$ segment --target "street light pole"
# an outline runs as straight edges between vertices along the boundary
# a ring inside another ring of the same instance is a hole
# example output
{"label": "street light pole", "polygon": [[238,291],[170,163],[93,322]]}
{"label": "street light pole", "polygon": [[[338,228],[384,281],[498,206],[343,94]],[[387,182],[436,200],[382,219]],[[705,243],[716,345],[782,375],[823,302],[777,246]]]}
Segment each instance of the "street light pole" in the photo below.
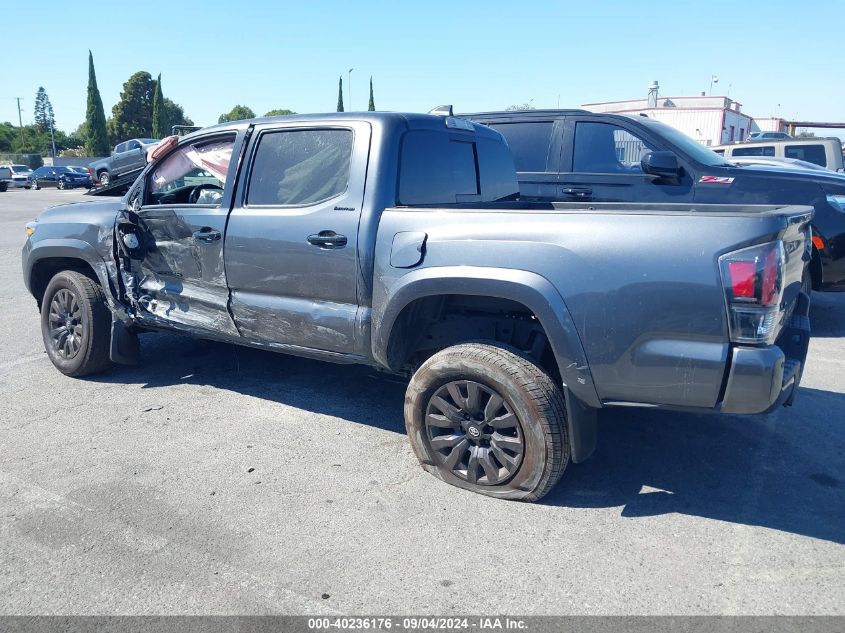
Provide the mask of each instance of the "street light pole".
{"label": "street light pole", "polygon": [[709,96],[712,96],[712,92],[713,84],[718,82],[719,81],[718,76],[714,75],[711,75],[710,87],[709,92]]}
{"label": "street light pole", "polygon": [[347,89],[348,93],[349,111],[353,111],[352,103],[351,98],[351,72],[355,69],[351,67],[348,71],[348,82]]}

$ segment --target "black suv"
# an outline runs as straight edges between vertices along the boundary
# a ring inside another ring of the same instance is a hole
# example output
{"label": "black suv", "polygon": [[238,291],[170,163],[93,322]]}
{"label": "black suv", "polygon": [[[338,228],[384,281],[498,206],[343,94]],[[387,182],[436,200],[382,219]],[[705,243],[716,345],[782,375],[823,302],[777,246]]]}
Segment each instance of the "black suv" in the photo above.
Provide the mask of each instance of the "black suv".
{"label": "black suv", "polygon": [[60,189],[71,189],[77,187],[83,187],[90,188],[93,184],[90,174],[85,174],[75,171],[69,167],[55,166],[42,166],[35,170],[29,175],[27,188],[39,189],[46,187],[56,187]]}
{"label": "black suv", "polygon": [[570,201],[714,203],[719,204],[811,204],[815,209],[813,224],[813,257],[809,268],[813,290],[845,290],[845,176],[832,172],[736,166],[679,131],[644,115],[629,115],[594,113],[583,110],[533,110],[528,111],[476,113],[462,116],[491,127],[504,135],[511,149],[517,170],[521,196],[528,199]]}

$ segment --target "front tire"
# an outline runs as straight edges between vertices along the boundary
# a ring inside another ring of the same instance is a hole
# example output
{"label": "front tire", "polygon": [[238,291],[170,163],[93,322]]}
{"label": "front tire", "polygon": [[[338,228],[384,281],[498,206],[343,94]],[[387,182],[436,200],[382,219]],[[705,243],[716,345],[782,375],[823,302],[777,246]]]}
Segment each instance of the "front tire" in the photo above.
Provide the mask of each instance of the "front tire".
{"label": "front tire", "polygon": [[413,376],[406,392],[405,405],[406,428],[414,451],[424,469],[447,483],[488,496],[535,502],[548,493],[561,477],[568,462],[570,450],[566,429],[565,406],[562,392],[549,375],[527,357],[516,351],[490,343],[467,343],[444,349],[427,360]]}
{"label": "front tire", "polygon": [[102,171],[98,174],[98,178],[100,186],[105,187],[110,184],[110,175],[108,171]]}
{"label": "front tire", "polygon": [[111,319],[102,288],[89,277],[74,271],[63,271],[53,277],[47,287],[41,303],[41,328],[44,345],[51,362],[65,375],[77,377],[100,372],[109,367],[110,325]]}

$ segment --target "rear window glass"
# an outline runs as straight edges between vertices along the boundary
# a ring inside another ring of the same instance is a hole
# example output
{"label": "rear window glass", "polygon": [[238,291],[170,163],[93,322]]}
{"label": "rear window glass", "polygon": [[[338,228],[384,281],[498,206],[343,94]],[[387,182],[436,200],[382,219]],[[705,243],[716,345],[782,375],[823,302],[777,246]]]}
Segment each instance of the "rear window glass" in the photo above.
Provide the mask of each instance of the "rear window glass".
{"label": "rear window glass", "polygon": [[309,205],[330,199],[346,191],[348,184],[353,144],[353,132],[346,129],[315,129],[311,130],[293,130],[265,133],[261,138],[256,152],[247,195],[247,203],[251,205]]}
{"label": "rear window glass", "polygon": [[553,122],[528,122],[524,123],[507,123],[490,125],[497,131],[503,135],[507,141],[514,159],[515,167],[518,172],[545,172],[547,168],[547,160],[552,132]]}
{"label": "rear window glass", "polygon": [[454,203],[460,201],[459,196],[480,194],[476,143],[469,141],[451,139],[449,134],[419,130],[408,132],[403,139],[400,162],[399,200],[401,204],[439,204]]}
{"label": "rear window glass", "polygon": [[807,161],[824,167],[827,163],[826,158],[826,154],[824,145],[816,144],[811,145],[785,145],[785,157]]}
{"label": "rear window glass", "polygon": [[752,146],[750,147],[737,147],[733,149],[732,154],[734,156],[756,156],[775,157],[775,150],[774,146]]}
{"label": "rear window glass", "polygon": [[476,151],[474,143],[452,141],[449,145],[453,179],[456,195],[475,195],[479,194]]}

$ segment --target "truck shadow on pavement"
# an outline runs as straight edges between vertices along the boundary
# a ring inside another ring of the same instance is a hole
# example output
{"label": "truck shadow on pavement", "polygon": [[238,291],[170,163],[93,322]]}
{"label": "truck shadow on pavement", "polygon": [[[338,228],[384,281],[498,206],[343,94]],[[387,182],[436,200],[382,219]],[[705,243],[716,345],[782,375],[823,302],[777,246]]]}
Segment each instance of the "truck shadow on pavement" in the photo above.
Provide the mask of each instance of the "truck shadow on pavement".
{"label": "truck shadow on pavement", "polygon": [[845,394],[801,388],[793,408],[781,410],[767,417],[715,416],[663,411],[608,409],[599,413],[599,446],[591,459],[579,465],[570,465],[560,484],[541,502],[551,505],[582,508],[623,506],[621,516],[630,518],[678,513],[773,529],[845,544],[845,427],[842,423]]}
{"label": "truck shadow on pavement", "polygon": [[[599,417],[599,443],[595,454],[586,463],[569,466],[561,482],[541,501],[544,505],[574,508],[623,507],[621,516],[630,518],[679,513],[784,531],[845,544],[845,427],[842,423],[845,394],[802,388],[793,408],[781,410],[767,417],[722,416],[633,409],[601,410]],[[112,383],[140,383],[145,390],[179,384],[207,385],[404,435],[403,413],[405,383],[365,367],[336,365],[230,345],[191,339],[169,334],[148,334],[142,338],[143,362],[139,367],[118,367],[95,380]],[[152,390],[149,405],[157,400]]]}
{"label": "truck shadow on pavement", "polygon": [[813,337],[840,337],[845,336],[845,293],[827,293],[813,292],[811,302],[810,313],[811,333]]}

